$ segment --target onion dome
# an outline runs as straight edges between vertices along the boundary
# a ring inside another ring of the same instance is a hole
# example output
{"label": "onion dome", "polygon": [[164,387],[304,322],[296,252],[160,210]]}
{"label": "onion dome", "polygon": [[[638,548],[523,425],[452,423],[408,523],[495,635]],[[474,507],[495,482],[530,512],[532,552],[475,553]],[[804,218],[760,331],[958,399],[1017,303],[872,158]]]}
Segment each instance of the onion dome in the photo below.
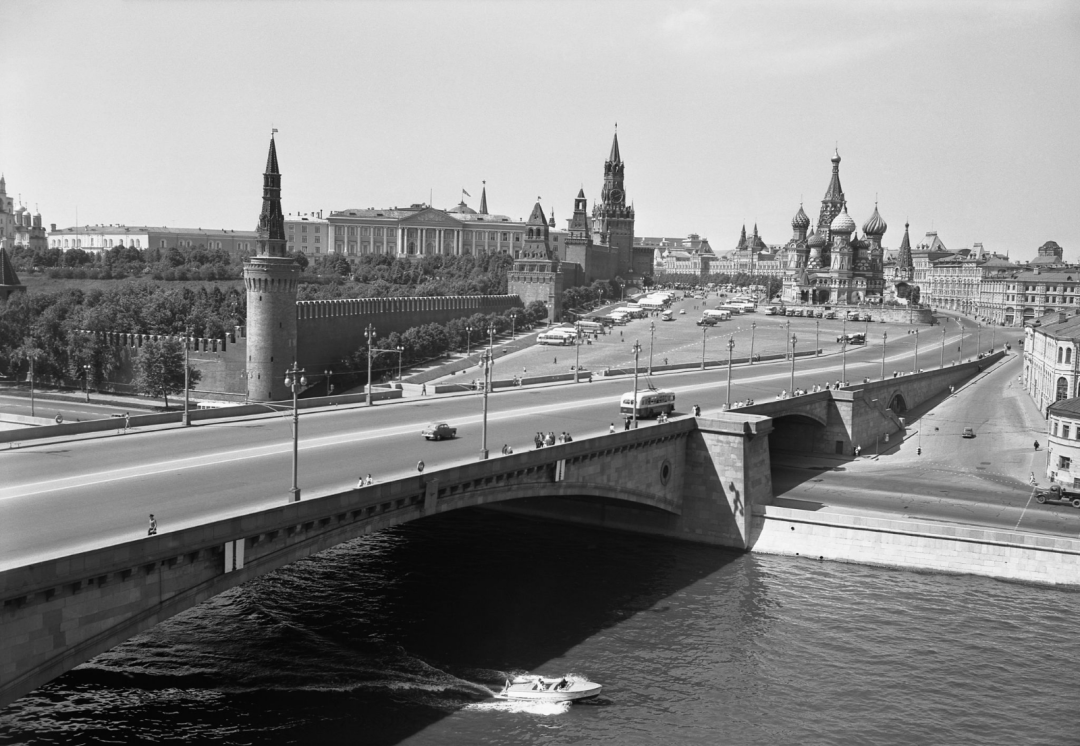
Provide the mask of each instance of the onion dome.
{"label": "onion dome", "polygon": [[801,204],[797,213],[792,220],[791,224],[793,229],[797,231],[804,230],[810,226],[810,220],[804,211]]}
{"label": "onion dome", "polygon": [[824,246],[826,242],[824,236],[811,231],[810,235],[808,236],[807,245],[812,249],[825,247]]}
{"label": "onion dome", "polygon": [[851,234],[856,230],[856,226],[854,222],[848,214],[846,204],[845,205],[842,212],[835,217],[830,226],[830,232],[838,234]]}
{"label": "onion dome", "polygon": [[873,214],[870,218],[864,225],[862,229],[864,234],[871,236],[881,236],[887,231],[887,225],[884,220],[880,217],[876,203]]}

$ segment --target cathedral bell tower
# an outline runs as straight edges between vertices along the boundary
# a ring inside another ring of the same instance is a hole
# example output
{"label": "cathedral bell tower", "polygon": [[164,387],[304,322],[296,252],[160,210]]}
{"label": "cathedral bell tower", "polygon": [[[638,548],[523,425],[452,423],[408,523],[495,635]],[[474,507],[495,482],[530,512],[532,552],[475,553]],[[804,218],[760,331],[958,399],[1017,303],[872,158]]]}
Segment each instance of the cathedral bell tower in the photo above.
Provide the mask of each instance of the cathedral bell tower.
{"label": "cathedral bell tower", "polygon": [[289,391],[284,382],[285,372],[296,359],[297,310],[296,303],[300,266],[286,254],[286,242],[280,196],[281,182],[274,139],[272,134],[263,182],[262,209],[258,220],[257,256],[247,259],[244,269],[244,278],[247,294],[247,339],[246,384],[249,399],[253,401],[272,401],[288,398]]}

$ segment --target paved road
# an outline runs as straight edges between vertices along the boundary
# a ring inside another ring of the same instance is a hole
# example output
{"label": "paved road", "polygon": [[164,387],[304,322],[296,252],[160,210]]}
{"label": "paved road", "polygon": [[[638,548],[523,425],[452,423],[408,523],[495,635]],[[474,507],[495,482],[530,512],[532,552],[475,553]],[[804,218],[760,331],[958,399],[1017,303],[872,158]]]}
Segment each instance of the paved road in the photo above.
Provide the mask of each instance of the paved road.
{"label": "paved road", "polygon": [[[1033,442],[1045,427],[1037,409],[1017,381],[1022,365],[1021,357],[1015,355],[925,411],[927,407],[908,413],[908,438],[901,443],[881,444],[881,456],[874,458],[875,444],[865,445],[862,458],[850,462],[777,454],[773,468],[774,490],[779,504],[812,509],[818,505],[892,512],[928,520],[973,523],[995,527],[1077,536],[1080,531],[1080,512],[1070,506],[1040,505],[1033,500],[1029,474],[1044,474],[1046,452],[1033,450]],[[967,440],[960,435],[964,427],[973,426],[977,437]]]}
{"label": "paved road", "polygon": [[35,398],[32,415],[30,398],[21,396],[0,395],[0,410],[6,414],[25,416],[33,416],[47,420],[54,420],[57,414],[61,415],[64,422],[75,422],[109,418],[128,410],[132,415],[145,413],[145,409],[126,408],[122,405],[98,403],[93,400],[98,396],[92,393],[90,403],[72,398],[59,400]]}
{"label": "paved road", "polygon": [[[291,482],[291,416],[268,411],[267,416],[169,430],[48,443],[0,452],[0,568],[39,558],[141,536],[148,512],[157,514],[162,531],[284,502]],[[373,407],[349,406],[302,414],[299,482],[306,496],[329,493],[354,484],[358,476],[370,472],[379,481],[414,472],[417,459],[423,459],[429,469],[476,459],[480,448],[480,394],[415,399]],[[594,383],[504,391],[490,396],[488,447],[497,456],[504,442],[519,450],[530,446],[534,431],[569,431],[578,439],[606,434],[609,422],[617,421],[618,397],[633,385],[625,378]],[[726,370],[659,375],[656,383],[676,390],[681,412],[698,402],[706,413],[717,411],[725,399]],[[733,397],[759,397],[787,387],[790,365],[782,362],[734,369]],[[842,363],[838,356],[798,361],[808,384],[837,377]],[[418,433],[427,421],[446,419],[459,428],[459,439],[435,443],[423,442]],[[854,351],[848,356],[849,378],[854,367],[879,365],[880,347]],[[904,355],[889,344],[889,354],[902,364]],[[927,488],[937,490],[938,478]]]}

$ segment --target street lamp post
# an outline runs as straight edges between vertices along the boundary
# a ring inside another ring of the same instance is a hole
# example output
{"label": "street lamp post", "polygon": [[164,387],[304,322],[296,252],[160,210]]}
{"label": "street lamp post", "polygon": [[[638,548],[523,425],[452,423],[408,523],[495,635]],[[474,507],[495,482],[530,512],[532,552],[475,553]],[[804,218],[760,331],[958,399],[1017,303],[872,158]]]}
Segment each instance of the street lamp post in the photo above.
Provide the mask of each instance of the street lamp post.
{"label": "street lamp post", "polygon": [[795,372],[795,348],[797,340],[796,334],[793,333],[790,338],[791,344],[791,367],[790,386],[789,390],[794,394],[795,386],[794,388]]}
{"label": "street lamp post", "polygon": [[574,383],[579,383],[580,357],[581,338],[582,334],[580,325],[580,321],[575,321],[575,355],[574,378]]}
{"label": "street lamp post", "polygon": [[184,399],[183,424],[185,427],[190,426],[189,401],[189,357],[190,337],[191,333],[190,328],[186,328],[184,340]]}
{"label": "street lamp post", "polygon": [[943,323],[942,333],[941,350],[940,366],[939,367],[943,369],[944,365],[944,354],[946,337],[946,333],[947,329]]}
{"label": "street lamp post", "polygon": [[702,326],[702,347],[701,370],[704,371],[705,369],[706,341],[706,337],[708,326],[704,324]]}
{"label": "street lamp post", "polygon": [[397,345],[396,349],[398,353],[399,360],[398,371],[398,378],[399,384],[402,380],[402,362],[404,347],[401,345]]}
{"label": "street lamp post", "polygon": [[471,353],[471,332],[473,331],[473,327],[471,325],[467,325],[466,329],[467,333],[467,359]]}
{"label": "street lamp post", "polygon": [[726,389],[726,410],[730,410],[731,400],[731,387],[732,359],[733,351],[735,344],[733,337],[731,334],[727,343],[728,351],[727,382]]}
{"label": "street lamp post", "polygon": [[637,403],[638,381],[639,359],[641,348],[639,343],[636,339],[632,348],[635,357],[634,374],[634,384],[632,410],[632,425],[633,429],[637,429]]}
{"label": "street lamp post", "polygon": [[493,361],[493,340],[494,328],[492,325],[489,329],[489,346],[486,352],[482,354],[481,359],[484,369],[484,378],[482,432],[482,441],[480,455],[480,460],[486,460],[490,454],[487,445],[488,394],[491,387]]}
{"label": "street lamp post", "polygon": [[754,362],[754,347],[756,327],[756,322],[751,321],[751,343],[750,350],[749,363],[751,366]]}
{"label": "street lamp post", "polygon": [[31,410],[31,416],[35,417],[35,395],[34,386],[35,382],[34,377],[34,371],[35,355],[30,355],[30,388]]}
{"label": "street lamp post", "polygon": [[917,328],[915,331],[915,348],[913,360],[913,367],[912,372],[917,374],[918,370],[918,357],[919,335],[919,331]]}
{"label": "street lamp post", "polygon": [[332,395],[333,390],[332,379],[332,369],[325,369],[324,373],[326,380],[326,393],[328,397]]}
{"label": "street lamp post", "polygon": [[89,378],[91,369],[91,365],[85,364],[82,366],[84,374],[84,389],[86,402],[89,403],[90,401],[88,386]]}
{"label": "street lamp post", "polygon": [[846,350],[848,343],[847,337],[845,335],[841,342],[842,348],[842,385],[847,386],[846,373]]}
{"label": "street lamp post", "polygon": [[[790,328],[791,322],[789,320],[785,322],[785,338],[788,338],[790,335]],[[787,349],[785,344],[785,357],[787,354]]]}
{"label": "street lamp post", "polygon": [[375,330],[373,325],[369,324],[365,332],[367,343],[367,351],[368,355],[366,395],[366,405],[371,407],[373,403],[372,396],[372,368],[373,352],[372,345],[375,338]]}
{"label": "street lamp post", "polygon": [[816,319],[815,324],[815,357],[820,354],[820,345],[819,341],[820,327],[820,321]]}
{"label": "street lamp post", "polygon": [[650,347],[648,371],[648,375],[652,375],[653,352],[654,346],[655,326],[655,322],[650,322]]}
{"label": "street lamp post", "polygon": [[981,352],[981,323],[977,323],[977,335],[976,356]]}
{"label": "street lamp post", "polygon": [[960,326],[961,336],[959,350],[959,358],[958,362],[962,363],[963,361],[964,332],[964,328],[960,320],[961,319],[957,319],[958,326]]}
{"label": "street lamp post", "polygon": [[883,344],[882,348],[881,371],[881,379],[884,380],[885,378],[885,362],[887,342],[887,332],[883,332]]}
{"label": "street lamp post", "polygon": [[298,502],[301,498],[301,492],[298,486],[298,410],[297,397],[299,389],[308,383],[303,369],[298,369],[295,360],[291,368],[287,370],[284,382],[286,386],[291,389],[293,400],[293,436],[292,471],[291,502]]}

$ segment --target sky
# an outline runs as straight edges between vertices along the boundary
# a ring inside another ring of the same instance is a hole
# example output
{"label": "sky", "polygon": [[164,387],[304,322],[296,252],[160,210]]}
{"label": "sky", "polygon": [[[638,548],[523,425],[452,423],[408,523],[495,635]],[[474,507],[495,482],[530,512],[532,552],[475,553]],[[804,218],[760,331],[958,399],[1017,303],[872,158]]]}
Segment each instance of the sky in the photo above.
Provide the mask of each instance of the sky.
{"label": "sky", "polygon": [[669,1],[664,2],[389,0],[368,2],[225,0],[55,1],[1,0],[0,10],[0,167],[9,193],[56,225],[119,224],[254,230],[261,206],[261,181],[271,129],[276,127],[284,212],[292,214],[428,202],[445,210],[464,200],[476,209],[485,180],[490,212],[526,219],[537,198],[564,228],[579,187],[592,205],[598,198],[616,125],[638,236],[704,235],[718,253],[734,248],[744,224],[772,245],[787,242],[800,201],[813,222],[828,185],[835,148],[850,215],[860,227],[877,207],[889,227],[883,243],[895,249],[908,220],[914,245],[933,229],[950,250],[982,246],[1024,261],[1049,239],[1065,247],[1065,259],[1080,263],[1080,2]]}

